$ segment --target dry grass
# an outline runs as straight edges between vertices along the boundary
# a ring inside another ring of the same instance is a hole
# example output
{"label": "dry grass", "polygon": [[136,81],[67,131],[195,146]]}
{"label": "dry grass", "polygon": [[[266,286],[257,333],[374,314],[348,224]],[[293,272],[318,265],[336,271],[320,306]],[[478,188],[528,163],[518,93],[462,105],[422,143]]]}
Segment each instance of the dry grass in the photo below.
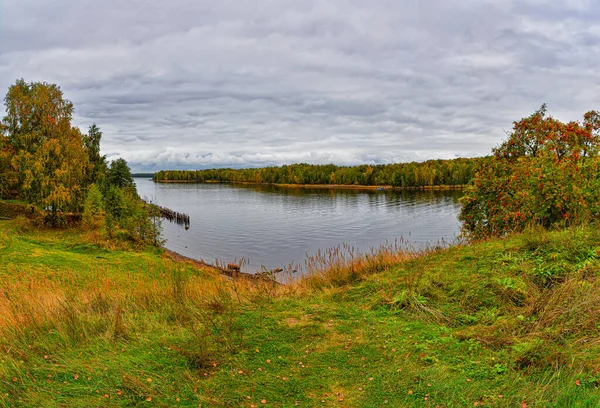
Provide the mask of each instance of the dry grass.
{"label": "dry grass", "polygon": [[[323,251],[306,260],[303,276],[287,275],[284,285],[270,280],[232,279],[189,262],[175,261],[148,248],[144,251],[113,248],[77,231],[39,231],[13,221],[1,223],[0,248],[3,262],[0,278],[0,357],[9,363],[0,366],[0,384],[13,392],[43,393],[46,389],[30,380],[40,360],[54,363],[105,347],[104,356],[137,344],[130,366],[116,359],[108,369],[114,374],[104,382],[129,396],[131,405],[180,391],[165,383],[159,391],[136,366],[154,367],[152,377],[189,378],[191,384],[184,395],[196,395],[205,376],[218,375],[221,394],[206,393],[200,397],[201,402],[219,401],[219,395],[227,395],[233,405],[237,401],[231,385],[253,389],[258,383],[245,382],[248,369],[238,370],[237,365],[255,364],[256,376],[264,375],[267,363],[272,370],[289,341],[294,353],[291,366],[280,366],[280,378],[305,369],[297,360],[322,359],[322,369],[349,367],[346,378],[351,378],[369,362],[386,355],[374,373],[389,369],[388,378],[405,375],[389,364],[388,358],[400,367],[413,365],[414,373],[405,377],[412,391],[415,377],[428,374],[441,379],[453,377],[446,394],[459,402],[465,379],[452,368],[457,364],[472,375],[486,377],[487,385],[502,388],[500,373],[521,384],[526,375],[537,375],[540,395],[563,395],[555,377],[567,375],[572,385],[581,378],[590,389],[597,387],[600,308],[600,233],[591,228],[550,233],[538,232],[444,250],[413,251],[400,242],[361,253],[349,245]],[[343,376],[333,373],[323,392],[318,376],[309,380],[308,399],[341,399],[356,406],[364,403],[354,384],[350,389]],[[350,354],[339,362],[340,353],[349,353],[354,349],[371,353],[354,368],[349,366]],[[177,355],[163,367],[154,353],[144,363],[139,360],[157,347],[164,356]],[[392,328],[379,331],[364,325],[364,313]],[[487,355],[490,369],[471,363]],[[172,361],[185,361],[175,374],[169,372]],[[280,398],[279,386],[273,387],[269,398]],[[415,330],[415,337],[406,338],[405,330]],[[514,402],[522,391],[516,390],[509,401]],[[216,374],[223,365],[231,373]],[[271,349],[268,357],[262,356],[263,349]],[[423,395],[431,392],[425,381]],[[354,380],[363,387],[364,378]],[[395,392],[384,398],[397,398]]]}
{"label": "dry grass", "polygon": [[372,275],[384,272],[400,263],[425,255],[428,251],[416,251],[412,249],[402,240],[398,240],[391,244],[383,245],[366,252],[361,252],[355,247],[344,244],[331,249],[320,251],[305,260],[303,276],[295,281],[298,289],[310,290],[339,287],[359,282]]}

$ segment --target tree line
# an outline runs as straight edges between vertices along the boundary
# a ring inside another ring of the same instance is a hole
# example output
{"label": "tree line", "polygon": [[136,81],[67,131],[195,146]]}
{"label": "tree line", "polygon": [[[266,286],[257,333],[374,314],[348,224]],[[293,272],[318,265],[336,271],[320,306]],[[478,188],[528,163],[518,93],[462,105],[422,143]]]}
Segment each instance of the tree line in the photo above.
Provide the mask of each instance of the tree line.
{"label": "tree line", "polygon": [[100,154],[101,130],[96,124],[91,125],[86,134],[71,123],[74,110],[73,103],[65,98],[59,86],[43,82],[30,82],[20,79],[10,87],[4,99],[6,114],[0,123],[0,199],[12,199],[27,203],[41,214],[46,225],[63,226],[74,220],[81,220],[85,226],[111,238],[116,237],[134,241],[157,242],[159,224],[150,217],[153,209],[144,203],[137,194],[130,170],[125,159],[118,159],[108,163],[105,156]]}
{"label": "tree line", "polygon": [[321,165],[313,165],[303,163],[273,167],[238,169],[225,168],[221,169],[195,170],[162,170],[154,174],[153,179],[157,181],[204,182],[234,182],[265,184],[298,184],[321,185],[327,184],[373,186],[387,186],[411,188],[439,186],[462,186],[467,184],[473,177],[475,165],[485,158],[458,158],[450,160],[431,160],[424,162],[418,162],[377,165],[337,166],[333,164]]}

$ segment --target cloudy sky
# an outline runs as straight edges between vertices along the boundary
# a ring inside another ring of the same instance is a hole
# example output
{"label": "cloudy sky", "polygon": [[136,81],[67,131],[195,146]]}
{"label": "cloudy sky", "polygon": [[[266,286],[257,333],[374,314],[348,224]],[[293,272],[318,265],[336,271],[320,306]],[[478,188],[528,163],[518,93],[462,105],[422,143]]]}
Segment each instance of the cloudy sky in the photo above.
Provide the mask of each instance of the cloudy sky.
{"label": "cloudy sky", "polygon": [[2,95],[17,78],[58,83],[76,108],[75,123],[85,129],[95,121],[104,133],[102,151],[111,158],[124,157],[136,171],[172,168],[240,167],[300,162],[349,164],[390,162],[485,155],[503,139],[513,120],[526,116],[547,101],[551,114],[564,120],[579,119],[585,111],[600,107],[600,1],[575,0],[486,1],[478,0],[254,0],[168,0],[0,0],[0,87]]}

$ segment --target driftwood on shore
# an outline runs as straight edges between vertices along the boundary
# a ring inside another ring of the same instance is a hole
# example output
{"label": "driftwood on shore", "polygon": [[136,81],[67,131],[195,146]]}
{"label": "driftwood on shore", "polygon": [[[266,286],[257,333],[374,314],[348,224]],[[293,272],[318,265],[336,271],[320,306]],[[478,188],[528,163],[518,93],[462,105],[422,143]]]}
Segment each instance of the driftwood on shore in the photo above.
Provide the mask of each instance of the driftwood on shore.
{"label": "driftwood on shore", "polygon": [[[174,260],[190,262],[196,266],[213,269],[224,275],[234,279],[239,278],[253,280],[258,280],[270,282],[276,284],[281,284],[277,281],[269,273],[261,272],[254,274],[242,272],[240,266],[233,263],[223,266],[206,262],[203,260],[198,260],[184,256],[176,252],[163,248],[166,254],[168,254]],[[283,270],[279,268],[274,272],[279,272]]]}

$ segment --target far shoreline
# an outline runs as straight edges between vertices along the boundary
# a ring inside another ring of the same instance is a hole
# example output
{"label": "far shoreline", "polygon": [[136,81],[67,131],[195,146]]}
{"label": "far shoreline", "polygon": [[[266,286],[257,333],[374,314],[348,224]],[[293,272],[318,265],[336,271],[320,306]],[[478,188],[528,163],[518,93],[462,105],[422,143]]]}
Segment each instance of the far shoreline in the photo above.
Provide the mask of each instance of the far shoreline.
{"label": "far shoreline", "polygon": [[462,190],[466,188],[466,185],[444,185],[422,186],[414,186],[396,187],[389,185],[376,185],[372,186],[368,185],[325,184],[293,184],[242,182],[221,181],[215,180],[198,181],[196,180],[151,180],[156,183],[189,184],[227,184],[238,185],[261,186],[272,186],[288,188],[303,188],[308,189],[312,188],[319,189],[361,190],[376,191],[411,191],[434,190]]}

